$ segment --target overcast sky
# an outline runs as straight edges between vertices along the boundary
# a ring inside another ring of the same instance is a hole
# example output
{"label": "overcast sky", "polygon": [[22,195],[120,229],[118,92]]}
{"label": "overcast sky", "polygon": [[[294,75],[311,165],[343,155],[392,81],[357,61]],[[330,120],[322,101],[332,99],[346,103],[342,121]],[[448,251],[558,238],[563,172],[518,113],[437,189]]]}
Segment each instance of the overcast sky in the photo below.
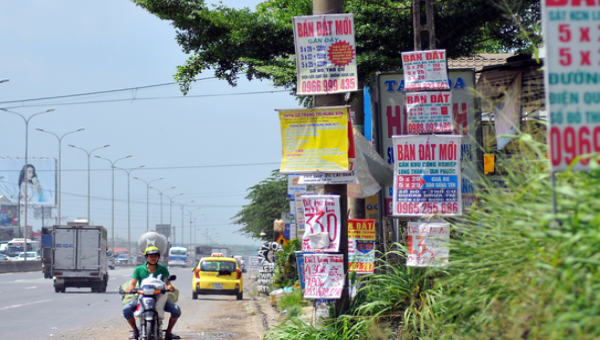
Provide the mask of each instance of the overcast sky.
{"label": "overcast sky", "polygon": [[[147,194],[148,186],[133,176],[149,181],[162,177],[149,185],[163,191],[162,222],[174,224],[180,234],[182,222],[181,204],[185,204],[184,225],[184,242],[188,243],[190,232],[190,212],[197,228],[196,240],[203,244],[208,232],[216,242],[234,244],[262,244],[260,240],[250,240],[234,232],[242,226],[232,224],[231,219],[246,203],[247,189],[268,177],[281,161],[281,141],[278,117],[274,109],[298,107],[293,96],[264,82],[241,80],[239,86],[232,88],[224,81],[214,80],[210,72],[199,76],[204,79],[194,84],[190,93],[185,98],[173,82],[173,73],[187,58],[175,41],[175,32],[169,22],[162,21],[127,0],[0,1],[0,79],[9,78],[8,82],[0,83],[0,107],[22,114],[25,118],[48,109],[56,110],[36,116],[29,121],[28,153],[31,164],[37,158],[58,158],[58,138],[35,130],[39,128],[61,135],[82,127],[86,130],[65,136],[62,141],[62,215],[65,220],[88,217],[88,157],[85,151],[67,146],[71,144],[89,151],[107,144],[111,146],[91,153],[91,219],[94,224],[105,226],[111,232],[111,192],[112,182],[110,162],[93,157],[99,155],[113,161],[128,155],[133,157],[118,161],[115,166],[124,168],[145,167],[130,172],[129,201],[126,171],[115,170],[115,235],[128,239],[128,201],[130,205],[131,240],[135,242],[147,227],[147,206],[148,202],[150,229],[162,219],[159,191],[150,189],[149,200]],[[0,136],[0,157],[7,159],[20,158],[24,163],[25,149],[25,122],[15,114],[0,111],[3,130]],[[259,1],[223,0],[228,6],[255,6]],[[38,231],[43,223],[29,211],[28,224]],[[172,211],[168,197],[184,193],[173,198]],[[94,95],[72,96],[69,95],[100,92]]]}

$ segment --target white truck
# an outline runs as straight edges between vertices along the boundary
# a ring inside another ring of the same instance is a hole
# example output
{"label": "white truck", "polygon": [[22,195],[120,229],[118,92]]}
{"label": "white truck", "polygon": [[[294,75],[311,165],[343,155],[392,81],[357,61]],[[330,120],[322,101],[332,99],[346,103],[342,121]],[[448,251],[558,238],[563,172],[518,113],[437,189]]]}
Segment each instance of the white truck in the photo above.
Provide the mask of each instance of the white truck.
{"label": "white truck", "polygon": [[54,225],[52,233],[52,271],[54,279],[54,291],[64,293],[67,287],[90,287],[92,292],[102,293],[106,291],[107,285],[109,279],[107,255],[107,230],[101,226],[90,226],[87,221],[68,222],[67,225]]}

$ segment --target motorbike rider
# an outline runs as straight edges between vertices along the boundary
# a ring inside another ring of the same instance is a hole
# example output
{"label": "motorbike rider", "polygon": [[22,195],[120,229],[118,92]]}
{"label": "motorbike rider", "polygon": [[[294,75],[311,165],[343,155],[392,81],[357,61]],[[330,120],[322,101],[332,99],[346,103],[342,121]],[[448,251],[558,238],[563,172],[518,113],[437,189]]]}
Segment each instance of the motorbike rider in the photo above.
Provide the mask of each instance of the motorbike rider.
{"label": "motorbike rider", "polygon": [[[168,278],[170,274],[166,267],[158,263],[160,256],[160,252],[158,248],[154,246],[146,247],[144,254],[146,259],[146,263],[136,267],[134,271],[129,285],[124,291],[128,293],[136,289],[137,284],[152,274],[156,277],[162,273],[162,279],[165,283],[167,289],[174,293],[175,289]],[[173,302],[167,300],[164,308],[166,312],[170,312],[170,317],[165,335],[166,339],[182,339],[177,335],[173,334],[172,330],[181,314],[180,307]],[[134,316],[134,312],[137,306],[137,298],[123,306],[123,314],[134,333],[128,339],[138,339],[139,335],[138,330]]]}

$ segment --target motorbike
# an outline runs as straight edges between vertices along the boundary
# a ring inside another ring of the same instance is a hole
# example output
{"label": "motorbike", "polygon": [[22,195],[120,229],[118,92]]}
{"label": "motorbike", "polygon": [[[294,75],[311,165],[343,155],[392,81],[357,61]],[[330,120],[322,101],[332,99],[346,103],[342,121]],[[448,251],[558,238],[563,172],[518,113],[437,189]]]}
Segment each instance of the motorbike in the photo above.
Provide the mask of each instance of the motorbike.
{"label": "motorbike", "polygon": [[[138,294],[139,296],[136,310],[134,314],[138,321],[139,335],[139,340],[164,340],[164,333],[161,329],[165,311],[164,308],[167,301],[167,294],[170,290],[166,289],[166,284],[161,280],[162,276],[160,273],[156,278],[152,275],[140,282],[138,289],[127,293],[121,287],[118,292],[123,295],[129,294],[133,295]],[[171,281],[176,280],[176,275],[172,275],[167,278]]]}

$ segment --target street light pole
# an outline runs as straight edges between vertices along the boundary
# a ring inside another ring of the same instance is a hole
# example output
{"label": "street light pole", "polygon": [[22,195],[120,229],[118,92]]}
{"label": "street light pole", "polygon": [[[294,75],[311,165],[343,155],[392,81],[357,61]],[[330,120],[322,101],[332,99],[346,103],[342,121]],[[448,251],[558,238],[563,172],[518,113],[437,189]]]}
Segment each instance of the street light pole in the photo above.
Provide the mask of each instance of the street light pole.
{"label": "street light pole", "polygon": [[112,226],[111,230],[112,236],[112,248],[113,254],[114,256],[115,248],[115,240],[114,221],[114,201],[115,203],[114,196],[114,174],[115,164],[120,160],[121,160],[132,157],[132,155],[128,155],[124,157],[114,160],[116,161],[111,161],[110,159],[106,158],[97,155],[94,157],[101,159],[103,159],[107,161],[111,164],[112,180],[112,220],[111,224]]}
{"label": "street light pole", "polygon": [[[172,222],[172,208],[173,198],[184,194],[182,193],[178,193],[178,194],[171,196],[165,195],[168,199],[169,197],[170,205],[170,217],[169,224],[172,228],[173,227]],[[175,244],[175,232],[173,232],[173,236],[174,236],[172,240],[173,242],[171,243]],[[174,227],[173,230],[174,231],[175,231]]]}
{"label": "street light pole", "polygon": [[130,173],[134,170],[145,167],[145,165],[139,165],[141,166],[125,169],[127,168],[118,168],[116,169],[124,170],[127,174],[127,194],[128,216],[128,242],[127,246],[128,250],[128,254],[130,257],[131,239],[131,235],[130,214]]}
{"label": "street light pole", "polygon": [[58,200],[57,199],[58,206],[58,213],[56,221],[56,224],[60,226],[62,218],[61,212],[62,202],[62,170],[61,152],[62,148],[62,139],[67,135],[71,134],[85,130],[85,128],[81,127],[76,130],[67,132],[60,136],[55,133],[51,131],[45,130],[41,128],[36,128],[37,131],[48,133],[53,135],[57,138],[58,142]]}
{"label": "street light pole", "polygon": [[194,200],[191,200],[191,201],[184,203],[183,204],[179,203],[181,206],[182,211],[181,220],[181,244],[183,247],[183,242],[184,238],[183,237],[184,221],[184,217],[185,205],[189,204],[194,202]]}
{"label": "street light pole", "polygon": [[88,169],[87,168],[88,176],[88,214],[87,219],[89,224],[91,224],[91,192],[90,161],[91,153],[94,151],[104,148],[105,148],[110,146],[110,144],[106,144],[100,147],[93,149],[88,152],[85,148],[78,147],[72,144],[67,145],[71,147],[84,151],[86,153],[88,160],[88,165],[87,163]]}
{"label": "street light pole", "polygon": [[[155,181],[164,179],[162,178],[164,177],[157,178],[150,181],[146,181],[138,177],[136,177],[134,176],[133,178],[144,182],[147,186],[147,230],[145,231],[149,231],[149,194],[150,184]],[[162,205],[161,203],[161,207],[162,209]]]}
{"label": "street light pole", "polygon": [[[44,111],[35,113],[28,118],[26,118],[21,114],[17,112],[11,111],[4,108],[0,108],[0,110],[17,115],[21,117],[25,123],[25,164],[23,169],[26,175],[28,164],[28,126],[31,119],[35,116],[45,113],[54,111],[54,109],[48,109]],[[29,180],[25,180],[25,188],[24,211],[24,260],[27,260],[27,220],[29,195],[28,192],[29,184]],[[21,185],[19,185],[20,194],[19,196],[19,200],[23,197]]]}
{"label": "street light pole", "polygon": [[177,186],[172,186],[172,187],[164,189],[162,191],[159,189],[154,187],[150,187],[150,189],[153,189],[158,191],[160,196],[161,216],[161,224],[163,224],[163,201],[162,197],[164,192],[165,191],[173,189],[177,188],[175,187]]}
{"label": "street light pole", "polygon": [[192,223],[193,225],[192,213],[197,210],[201,209],[201,207],[197,207],[197,208],[192,210],[188,209],[189,214],[190,218],[190,226],[189,224],[190,230],[190,246],[192,243]]}

